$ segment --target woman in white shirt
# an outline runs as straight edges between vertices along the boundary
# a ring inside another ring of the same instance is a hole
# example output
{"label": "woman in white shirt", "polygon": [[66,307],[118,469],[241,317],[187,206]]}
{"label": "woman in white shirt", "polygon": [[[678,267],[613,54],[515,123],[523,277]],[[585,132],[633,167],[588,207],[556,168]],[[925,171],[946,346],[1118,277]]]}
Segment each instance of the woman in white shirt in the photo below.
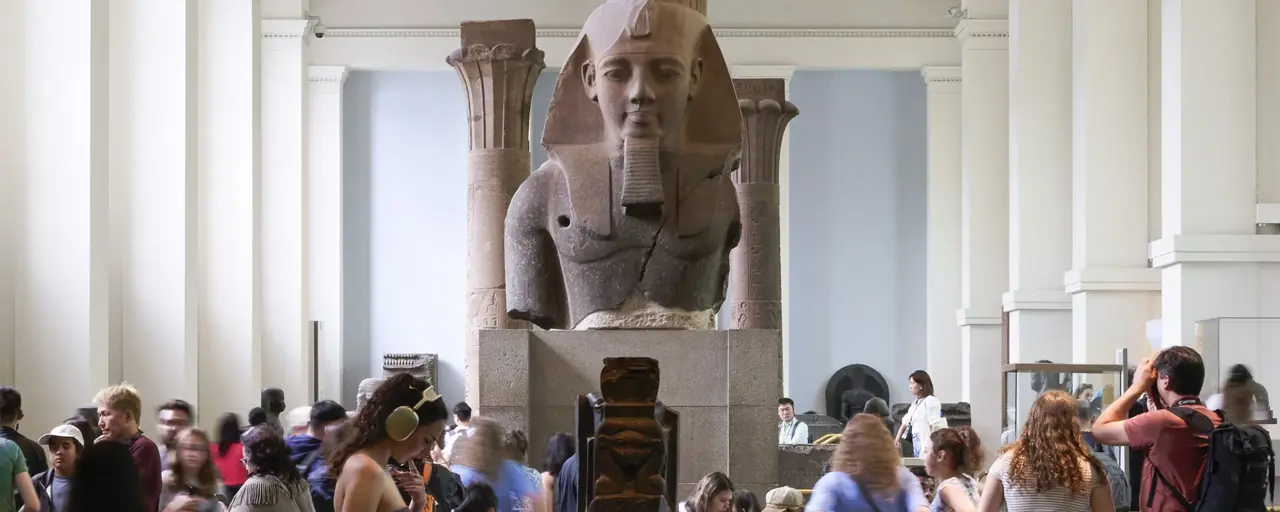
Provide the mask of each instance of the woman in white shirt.
{"label": "woman in white shirt", "polygon": [[934,390],[932,382],[928,373],[922,370],[917,370],[909,375],[909,390],[915,397],[905,416],[895,438],[895,446],[900,446],[900,439],[911,439],[914,457],[920,456],[933,431],[947,426],[941,415],[941,403],[933,394]]}

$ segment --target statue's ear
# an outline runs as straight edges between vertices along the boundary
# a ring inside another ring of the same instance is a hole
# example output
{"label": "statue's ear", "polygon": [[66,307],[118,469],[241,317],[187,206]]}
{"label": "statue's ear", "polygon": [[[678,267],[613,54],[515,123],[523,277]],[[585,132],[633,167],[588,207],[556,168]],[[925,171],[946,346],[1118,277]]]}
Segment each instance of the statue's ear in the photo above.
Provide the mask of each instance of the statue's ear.
{"label": "statue's ear", "polygon": [[701,58],[696,58],[693,63],[690,70],[689,99],[693,99],[698,94],[699,88],[702,82],[703,75],[704,63]]}
{"label": "statue's ear", "polygon": [[594,102],[599,100],[595,90],[596,74],[596,70],[593,61],[585,61],[581,67],[581,76],[585,90],[590,100]]}

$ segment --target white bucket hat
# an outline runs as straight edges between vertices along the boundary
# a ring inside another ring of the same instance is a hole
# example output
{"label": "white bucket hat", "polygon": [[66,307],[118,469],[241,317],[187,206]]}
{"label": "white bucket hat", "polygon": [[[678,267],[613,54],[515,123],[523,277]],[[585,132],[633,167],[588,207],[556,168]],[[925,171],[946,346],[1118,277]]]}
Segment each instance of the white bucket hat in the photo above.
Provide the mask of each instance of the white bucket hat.
{"label": "white bucket hat", "polygon": [[62,424],[53,428],[50,432],[39,437],[38,443],[42,445],[49,445],[53,438],[67,438],[72,439],[78,443],[80,447],[84,447],[85,443],[80,429],[72,425]]}

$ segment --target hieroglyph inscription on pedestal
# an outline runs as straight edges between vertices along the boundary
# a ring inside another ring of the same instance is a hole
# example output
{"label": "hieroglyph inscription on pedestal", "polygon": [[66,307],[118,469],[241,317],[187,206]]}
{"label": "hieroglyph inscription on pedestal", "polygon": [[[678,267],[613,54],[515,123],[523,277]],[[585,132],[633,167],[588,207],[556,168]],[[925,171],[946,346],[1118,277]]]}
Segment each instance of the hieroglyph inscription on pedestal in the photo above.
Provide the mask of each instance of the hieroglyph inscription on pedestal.
{"label": "hieroglyph inscription on pedestal", "polygon": [[506,314],[503,243],[504,221],[511,199],[530,171],[529,127],[532,92],[538,76],[545,67],[542,51],[536,48],[534,22],[528,19],[472,22],[461,24],[461,48],[449,55],[446,61],[458,71],[466,90],[468,105],[469,143],[467,179],[467,398],[475,397],[479,380],[474,369],[478,355],[477,330],[486,329],[524,328],[524,322],[511,322]]}
{"label": "hieroglyph inscription on pedestal", "polygon": [[780,183],[779,168],[781,147],[786,126],[798,113],[798,109],[786,99],[784,79],[735,79],[734,83],[743,119],[743,149],[739,169],[732,174],[742,214],[742,241],[732,253],[729,289],[733,329],[782,329],[782,318],[780,206]]}

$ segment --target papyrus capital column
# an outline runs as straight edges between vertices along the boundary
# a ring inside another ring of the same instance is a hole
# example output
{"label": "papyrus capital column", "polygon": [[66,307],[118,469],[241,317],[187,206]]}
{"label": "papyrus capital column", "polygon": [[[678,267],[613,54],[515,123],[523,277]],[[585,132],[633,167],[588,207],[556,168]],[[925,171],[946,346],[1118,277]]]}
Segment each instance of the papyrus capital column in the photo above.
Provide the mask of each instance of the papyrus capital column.
{"label": "papyrus capital column", "polygon": [[786,99],[786,84],[784,79],[734,79],[743,119],[743,146],[740,168],[732,174],[741,211],[742,241],[731,253],[729,295],[732,329],[782,329],[782,283],[780,225],[780,178],[779,167],[783,138],[788,122],[798,114],[798,109]]}
{"label": "papyrus capital column", "polygon": [[534,22],[526,19],[462,23],[461,28],[462,47],[446,59],[458,71],[467,94],[469,130],[467,221],[468,225],[467,304],[467,398],[474,402],[478,392],[478,330],[523,327],[507,317],[503,244],[506,211],[517,188],[531,172],[529,129],[532,92],[538,76],[545,67],[542,51],[536,48]]}

